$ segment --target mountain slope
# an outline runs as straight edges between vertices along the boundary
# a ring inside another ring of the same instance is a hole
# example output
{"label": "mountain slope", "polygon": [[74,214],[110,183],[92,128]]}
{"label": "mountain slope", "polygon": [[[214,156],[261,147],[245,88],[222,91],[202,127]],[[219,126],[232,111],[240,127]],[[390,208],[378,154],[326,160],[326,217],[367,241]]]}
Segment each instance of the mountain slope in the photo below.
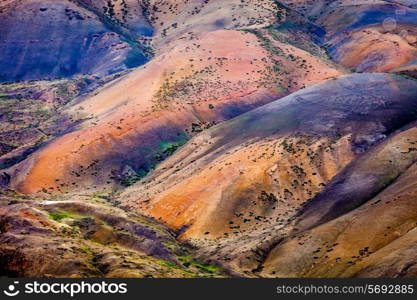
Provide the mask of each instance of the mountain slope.
{"label": "mountain slope", "polygon": [[155,30],[152,43],[157,52],[164,45],[181,38],[193,36],[221,29],[256,28],[266,27],[280,21],[285,10],[272,0],[260,0],[256,1],[242,0],[231,0],[227,1],[215,0],[206,0],[202,1],[196,0],[167,0],[163,1],[157,0],[142,1],[145,4],[147,15]]}
{"label": "mountain slope", "polygon": [[[46,144],[38,151],[22,162],[5,171],[11,178],[5,185],[25,193],[33,193],[41,190],[51,192],[100,188],[104,186],[127,185],[141,177],[197,132],[309,85],[344,73],[331,63],[286,43],[243,31],[220,30],[186,41],[181,41],[168,52],[157,57],[153,61],[104,87],[97,93],[83,98],[72,104],[61,113],[61,119],[70,119],[80,124],[68,133]],[[223,40],[228,40],[230,44],[226,49],[218,43]],[[59,117],[55,126],[62,126]]]}
{"label": "mountain slope", "polygon": [[153,277],[157,278],[210,277],[227,277],[228,273],[217,265],[207,264],[200,260],[195,259],[195,250],[188,245],[177,242],[173,233],[151,219],[123,211],[107,200],[109,196],[103,195],[51,198],[32,198],[8,192],[1,192],[0,197],[0,275],[10,277],[75,277],[146,278]]}
{"label": "mountain slope", "polygon": [[147,59],[137,46],[130,41],[127,36],[117,30],[117,25],[112,27],[105,23],[94,13],[70,1],[34,0],[27,1],[15,0],[0,3],[0,43],[2,50],[0,54],[0,82],[10,82],[24,80],[64,78],[79,74],[93,74],[99,76],[103,76],[143,64]]}
{"label": "mountain slope", "polygon": [[[417,10],[399,5],[381,2],[376,4],[354,6],[342,5],[318,20],[319,24],[327,29],[327,35],[326,44],[332,57],[338,62],[344,65],[355,69],[360,72],[388,72],[417,58],[417,33],[415,24],[417,19]],[[348,17],[350,16],[357,16],[356,18]]]}
{"label": "mountain slope", "polygon": [[416,70],[417,54],[417,5],[411,0],[344,1],[336,0],[174,0],[0,0],[0,217],[0,276],[13,277],[416,277],[415,259],[417,216],[415,212],[417,92]]}
{"label": "mountain slope", "polygon": [[306,206],[303,211],[294,221],[295,232],[288,238],[272,250],[264,264],[265,269],[263,274],[268,276],[337,277],[416,277],[415,257],[414,253],[416,225],[415,205],[416,155],[415,156],[416,131],[415,124],[385,141],[356,161],[334,178],[324,191]]}
{"label": "mountain slope", "polygon": [[360,72],[388,72],[404,65],[417,58],[417,33],[416,29],[417,11],[414,1],[385,1],[381,0],[369,1],[346,1],[326,0],[316,1],[294,0],[281,1],[306,16],[317,25],[323,28],[326,33],[321,42],[328,50],[331,57],[340,64]]}
{"label": "mountain slope", "polygon": [[[273,185],[276,192],[280,191],[278,198],[285,197],[285,187],[291,194],[298,185],[305,194],[308,190],[304,184],[315,186],[313,191],[319,189],[320,184],[328,180],[357,154],[365,151],[374,143],[383,138],[385,134],[412,120],[416,82],[397,76],[364,74],[348,76],[335,80],[331,80],[296,93],[211,129],[192,140],[185,147],[166,162],[162,163],[153,174],[138,185],[130,188],[120,198],[134,207],[143,205],[146,211],[155,217],[160,218],[177,228],[188,225],[197,236],[202,236],[208,227],[214,235],[220,234],[214,228],[224,228],[228,221],[203,215],[221,213],[230,219],[242,203],[237,206],[237,202],[254,198],[246,194],[241,189],[261,194],[263,185],[268,196]],[[315,182],[302,183],[313,178],[301,169],[317,171]],[[220,209],[209,210],[205,205],[218,203]],[[236,201],[236,205],[228,204],[227,208],[222,205],[222,201]],[[299,203],[307,200],[307,194],[300,196]],[[294,183],[298,177],[306,177],[302,182]],[[332,96],[322,97],[332,90]],[[279,175],[280,172],[286,172],[293,175]],[[198,226],[199,219],[207,220]],[[274,166],[278,161],[285,166]],[[316,156],[320,158],[318,163],[313,160]],[[182,201],[189,201],[188,205],[182,205]],[[210,187],[216,189],[217,193],[211,192]],[[176,173],[180,166],[182,173]],[[183,214],[185,218],[179,218],[179,214]],[[299,154],[294,148],[300,148]],[[228,209],[233,210],[226,215]],[[221,178],[217,171],[221,171]]]}
{"label": "mountain slope", "polygon": [[209,253],[219,260],[231,261],[236,268],[247,270],[256,267],[254,251],[272,244],[291,228],[287,223],[293,219],[304,205],[325,187],[327,183],[347,165],[387,135],[415,119],[417,82],[398,76],[382,74],[363,74],[347,76],[308,88],[212,128],[193,139],[177,153],[159,166],[152,174],[141,182],[129,188],[118,197],[125,207],[141,212],[160,220],[180,233],[182,238],[191,239],[206,246],[205,255]]}

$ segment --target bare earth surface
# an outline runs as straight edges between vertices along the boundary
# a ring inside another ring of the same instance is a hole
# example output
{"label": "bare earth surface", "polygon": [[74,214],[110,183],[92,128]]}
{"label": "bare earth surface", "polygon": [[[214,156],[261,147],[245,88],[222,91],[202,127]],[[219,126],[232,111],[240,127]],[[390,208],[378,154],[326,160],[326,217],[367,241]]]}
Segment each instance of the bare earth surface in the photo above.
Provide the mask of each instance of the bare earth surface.
{"label": "bare earth surface", "polygon": [[108,1],[72,0],[0,0],[0,253],[0,276],[14,277],[417,277],[416,254],[417,231],[416,196],[417,90],[417,4],[411,0],[392,1],[218,0],[114,0]]}

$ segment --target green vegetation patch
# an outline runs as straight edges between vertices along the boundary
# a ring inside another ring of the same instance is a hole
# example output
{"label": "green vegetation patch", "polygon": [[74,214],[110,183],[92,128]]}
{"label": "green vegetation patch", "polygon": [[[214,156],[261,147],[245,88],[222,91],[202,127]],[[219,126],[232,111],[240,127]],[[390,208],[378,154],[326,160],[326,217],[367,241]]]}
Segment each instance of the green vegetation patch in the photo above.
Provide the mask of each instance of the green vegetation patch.
{"label": "green vegetation patch", "polygon": [[181,140],[183,141],[175,142],[162,142],[161,141],[160,146],[162,149],[162,153],[167,156],[167,157],[172,155],[181,147],[186,144],[187,140]]}
{"label": "green vegetation patch", "polygon": [[178,258],[185,267],[194,267],[203,273],[210,274],[215,274],[220,272],[221,271],[221,267],[216,265],[210,264],[204,264],[196,261],[190,256],[179,256]]}
{"label": "green vegetation patch", "polygon": [[76,216],[68,212],[52,212],[48,214],[50,218],[58,222],[62,221],[63,219],[68,218],[75,219],[76,217]]}
{"label": "green vegetation patch", "polygon": [[143,179],[148,173],[143,170],[140,170],[138,174],[131,175],[127,176],[120,181],[120,184],[123,186],[127,187],[131,186],[137,182]]}

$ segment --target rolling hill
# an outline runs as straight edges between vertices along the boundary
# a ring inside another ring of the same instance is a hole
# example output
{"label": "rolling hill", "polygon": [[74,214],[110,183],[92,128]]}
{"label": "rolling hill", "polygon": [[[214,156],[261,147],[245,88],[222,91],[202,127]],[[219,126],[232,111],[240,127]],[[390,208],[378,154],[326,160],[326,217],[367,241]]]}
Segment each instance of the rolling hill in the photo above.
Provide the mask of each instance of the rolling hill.
{"label": "rolling hill", "polygon": [[0,276],[12,277],[416,277],[415,253],[417,218],[415,212],[417,92],[417,6],[413,0],[372,0],[368,1],[306,0],[134,0],[8,0],[0,2],[0,233]]}

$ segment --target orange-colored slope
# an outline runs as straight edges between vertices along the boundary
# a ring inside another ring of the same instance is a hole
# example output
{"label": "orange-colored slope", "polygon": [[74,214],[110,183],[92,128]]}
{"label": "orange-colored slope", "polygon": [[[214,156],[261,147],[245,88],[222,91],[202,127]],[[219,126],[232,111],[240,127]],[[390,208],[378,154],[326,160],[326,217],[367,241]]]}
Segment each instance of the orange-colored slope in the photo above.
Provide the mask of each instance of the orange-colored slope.
{"label": "orange-colored slope", "polygon": [[[314,212],[301,215],[296,226],[302,232],[292,236],[276,247],[269,255],[264,264],[263,276],[280,277],[376,277],[387,276],[392,277],[415,276],[415,248],[417,216],[415,207],[416,187],[416,160],[415,147],[417,132],[416,126],[405,131],[397,134],[368,153],[353,164],[345,177],[339,181],[339,186],[332,184],[326,189],[335,191],[334,197],[325,197],[332,192],[325,192],[322,198],[323,202],[332,203],[339,208],[346,208],[346,213],[310,230],[301,230],[304,226],[303,222],[307,217],[307,224]],[[318,201],[308,209],[324,216],[326,211],[324,203]],[[363,194],[362,189],[373,189],[372,193]],[[352,203],[354,199],[364,204]]]}
{"label": "orange-colored slope", "polygon": [[316,23],[326,29],[325,44],[331,55],[338,63],[361,72],[389,72],[396,68],[413,60],[417,59],[417,49],[416,45],[417,33],[415,24],[417,15],[417,10],[398,4],[384,1],[364,2],[353,5],[341,1],[332,3],[325,12],[318,19]]}
{"label": "orange-colored slope", "polygon": [[[406,39],[396,34],[390,33],[383,33],[379,30],[371,28],[354,32],[347,35],[350,41],[342,44],[334,54],[334,58],[343,65],[357,70],[361,72],[388,72],[409,62],[417,59],[417,48],[411,45],[411,41],[415,41],[415,37],[411,35]],[[341,36],[331,41],[335,44],[347,38],[346,36]]]}
{"label": "orange-colored slope", "polygon": [[285,224],[299,209],[302,203],[314,197],[332,177],[342,170],[356,155],[367,149],[369,145],[382,138],[385,131],[398,125],[395,120],[402,122],[409,120],[417,90],[414,81],[397,76],[364,74],[343,77],[314,86],[262,107],[211,129],[191,141],[173,157],[165,162],[145,180],[123,192],[119,199],[128,207],[145,213],[164,222],[174,229],[183,229],[183,238],[214,238],[237,234],[244,235],[254,230],[269,230],[273,226]]}
{"label": "orange-colored slope", "polygon": [[[11,187],[25,193],[32,193],[42,190],[51,192],[72,190],[85,188],[90,189],[114,183],[117,176],[126,169],[149,170],[166,146],[184,141],[184,136],[191,133],[195,123],[205,126],[222,121],[287,94],[305,86],[339,75],[339,71],[312,55],[288,45],[274,42],[282,51],[282,56],[273,58],[270,53],[261,46],[255,35],[239,31],[221,30],[196,38],[180,41],[168,52],[157,57],[153,61],[113,83],[106,86],[98,93],[69,108],[66,113],[76,119],[85,119],[79,129],[54,140],[30,157],[8,171],[12,176]],[[273,69],[279,63],[280,71]]]}
{"label": "orange-colored slope", "polygon": [[278,11],[282,10],[277,5],[274,0],[230,0],[226,1],[218,0],[203,1],[197,0],[153,0],[149,1],[148,16],[153,25],[155,32],[153,39],[153,44],[157,50],[163,45],[176,40],[181,37],[189,35],[196,35],[221,29],[252,28],[259,28],[271,25],[276,21]]}

